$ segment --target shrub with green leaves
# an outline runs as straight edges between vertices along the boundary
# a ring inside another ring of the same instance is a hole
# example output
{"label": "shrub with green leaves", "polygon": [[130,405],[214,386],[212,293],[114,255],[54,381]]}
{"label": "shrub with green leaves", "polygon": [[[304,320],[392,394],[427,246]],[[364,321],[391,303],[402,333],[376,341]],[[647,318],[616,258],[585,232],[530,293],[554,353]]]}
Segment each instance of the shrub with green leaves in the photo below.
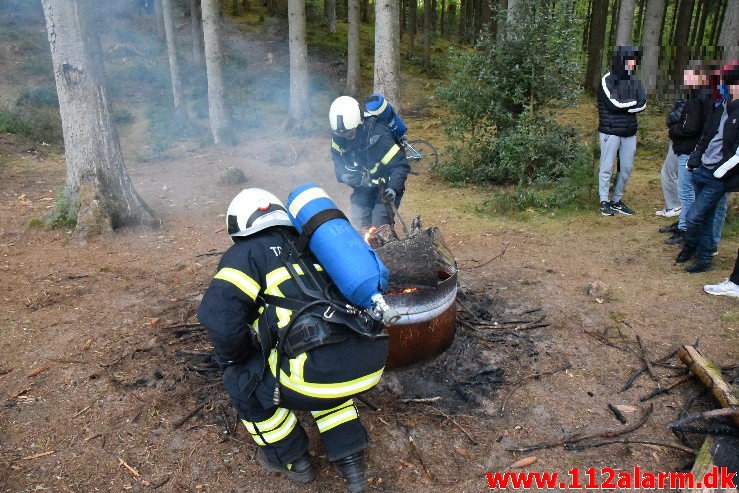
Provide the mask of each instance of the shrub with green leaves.
{"label": "shrub with green leaves", "polygon": [[509,194],[513,189],[516,199],[512,202],[525,207],[545,207],[560,206],[577,200],[580,193],[594,177],[592,170],[592,153],[574,129],[558,125],[553,116],[543,110],[576,101],[580,91],[578,81],[581,68],[576,22],[563,4],[543,3],[537,0],[521,0],[510,19],[498,16],[502,31],[496,35],[483,35],[474,50],[455,49],[450,53],[449,63],[450,83],[438,89],[438,96],[447,103],[454,113],[447,123],[446,131],[453,143],[445,151],[446,161],[439,171],[442,176],[455,183],[471,182],[506,186]]}

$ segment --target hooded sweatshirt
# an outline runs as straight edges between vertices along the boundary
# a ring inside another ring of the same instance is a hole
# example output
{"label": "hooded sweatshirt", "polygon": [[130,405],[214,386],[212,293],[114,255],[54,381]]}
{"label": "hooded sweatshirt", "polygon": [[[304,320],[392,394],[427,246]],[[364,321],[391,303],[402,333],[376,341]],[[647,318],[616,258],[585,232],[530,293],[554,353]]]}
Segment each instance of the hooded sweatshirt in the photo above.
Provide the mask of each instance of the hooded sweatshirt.
{"label": "hooded sweatshirt", "polygon": [[622,137],[630,137],[635,135],[638,127],[636,113],[643,111],[646,106],[646,94],[640,81],[632,76],[631,71],[626,70],[626,61],[632,59],[638,61],[640,55],[637,47],[631,46],[621,46],[616,49],[612,58],[611,71],[604,75],[598,88],[599,132]]}

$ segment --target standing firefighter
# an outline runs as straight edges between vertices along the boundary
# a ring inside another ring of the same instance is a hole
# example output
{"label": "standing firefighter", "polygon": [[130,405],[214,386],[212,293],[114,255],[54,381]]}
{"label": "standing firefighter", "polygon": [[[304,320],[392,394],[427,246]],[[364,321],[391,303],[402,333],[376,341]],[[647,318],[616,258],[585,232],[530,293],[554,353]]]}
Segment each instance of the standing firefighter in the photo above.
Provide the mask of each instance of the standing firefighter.
{"label": "standing firefighter", "polygon": [[363,116],[359,103],[351,97],[341,96],[332,103],[329,113],[330,122],[333,134],[331,150],[337,180],[353,189],[350,199],[354,226],[359,229],[393,223],[392,219],[385,202],[394,201],[395,206],[399,207],[405,188],[405,183],[410,169],[404,152],[387,126],[381,123],[375,115]]}
{"label": "standing firefighter", "polygon": [[299,483],[309,483],[315,476],[308,452],[308,437],[294,414],[295,410],[310,411],[321,435],[326,455],[344,479],[350,492],[360,492],[366,489],[364,452],[369,440],[352,398],[376,385],[381,378],[387,355],[387,338],[381,326],[363,310],[353,307],[339,292],[311,253],[300,249],[299,236],[279,199],[267,191],[252,188],[241,191],[232,201],[227,212],[228,232],[234,243],[224,254],[199,309],[198,319],[206,326],[218,360],[225,368],[223,382],[242,421],[258,446],[257,460],[268,471],[280,473]]}

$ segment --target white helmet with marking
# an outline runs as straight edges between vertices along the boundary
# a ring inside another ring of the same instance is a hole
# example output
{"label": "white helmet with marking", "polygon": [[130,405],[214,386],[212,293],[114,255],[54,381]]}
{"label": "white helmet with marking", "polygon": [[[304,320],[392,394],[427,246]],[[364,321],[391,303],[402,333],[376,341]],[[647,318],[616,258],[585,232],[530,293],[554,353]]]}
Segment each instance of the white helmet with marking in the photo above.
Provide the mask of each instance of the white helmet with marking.
{"label": "white helmet with marking", "polygon": [[341,96],[333,101],[330,108],[329,117],[332,130],[339,135],[350,132],[358,127],[362,122],[362,111],[357,100],[348,96]]}
{"label": "white helmet with marking", "polygon": [[288,216],[283,203],[273,194],[262,189],[256,188],[250,188],[241,191],[231,202],[227,211],[227,223],[228,233],[232,238],[244,237],[274,226],[293,226]]}

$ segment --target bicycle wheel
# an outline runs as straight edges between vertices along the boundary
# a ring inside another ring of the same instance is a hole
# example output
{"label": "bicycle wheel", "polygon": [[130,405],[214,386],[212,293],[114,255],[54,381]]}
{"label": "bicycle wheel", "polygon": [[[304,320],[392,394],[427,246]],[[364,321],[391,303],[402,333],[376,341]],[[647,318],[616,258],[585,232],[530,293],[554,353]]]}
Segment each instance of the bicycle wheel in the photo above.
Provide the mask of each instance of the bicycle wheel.
{"label": "bicycle wheel", "polygon": [[411,167],[411,174],[423,174],[434,169],[439,164],[439,157],[438,152],[434,146],[427,141],[420,139],[408,141],[410,148],[406,147],[406,156]]}

